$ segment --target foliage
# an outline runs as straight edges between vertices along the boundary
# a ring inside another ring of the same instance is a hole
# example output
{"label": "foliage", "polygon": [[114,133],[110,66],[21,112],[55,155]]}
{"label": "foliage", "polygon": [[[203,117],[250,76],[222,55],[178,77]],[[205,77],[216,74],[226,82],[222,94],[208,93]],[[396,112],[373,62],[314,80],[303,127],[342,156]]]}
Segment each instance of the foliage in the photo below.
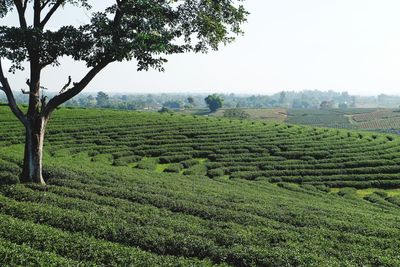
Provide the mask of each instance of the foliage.
{"label": "foliage", "polygon": [[162,113],[168,113],[172,112],[169,108],[165,107],[163,107],[157,112]]}
{"label": "foliage", "polygon": [[[240,25],[245,21],[247,12],[240,6],[236,6],[230,1],[223,0],[214,2],[204,1],[179,1],[175,4],[165,1],[146,0],[139,3],[130,0],[128,1],[118,1],[102,11],[92,13],[90,23],[78,27],[70,26],[64,26],[57,30],[45,29],[47,21],[47,14],[43,14],[43,19],[40,24],[32,27],[12,27],[4,26],[0,28],[0,55],[9,59],[18,67],[23,61],[28,60],[31,47],[26,47],[26,41],[36,41],[30,45],[35,45],[40,52],[40,61],[46,65],[57,64],[59,59],[64,56],[70,56],[76,60],[85,61],[88,66],[95,66],[102,62],[109,62],[136,59],[140,70],[145,70],[151,67],[161,69],[165,59],[156,55],[162,54],[168,54],[192,51],[207,51],[208,47],[217,49],[220,42],[225,43],[234,40],[230,33],[237,34],[241,32]],[[41,3],[41,9],[58,9],[60,1],[48,1]],[[63,6],[79,4],[90,10],[91,7],[86,0],[74,1],[61,1]],[[12,6],[11,1],[3,0],[1,14],[6,14]],[[178,44],[176,38],[183,41]]]}
{"label": "foliage", "polygon": [[223,103],[223,98],[220,96],[216,94],[214,94],[207,96],[205,99],[205,101],[211,112],[215,112],[216,111],[220,108],[222,107]]}
{"label": "foliage", "polygon": [[101,91],[99,92],[98,93],[96,99],[97,105],[98,107],[102,107],[103,108],[108,107],[110,103],[109,98],[109,96],[105,93]]}
{"label": "foliage", "polygon": [[192,106],[196,105],[195,104],[195,99],[191,96],[190,96],[187,98],[187,102]]}
{"label": "foliage", "polygon": [[224,111],[224,117],[230,118],[245,119],[249,118],[250,116],[247,112],[241,109],[236,108],[234,109],[228,109]]}
{"label": "foliage", "polygon": [[173,109],[180,109],[182,107],[182,103],[181,103],[178,101],[168,101],[163,104],[163,108],[166,107],[164,108]]}
{"label": "foliage", "polygon": [[182,168],[181,164],[177,163],[173,163],[175,164],[171,164],[164,169],[164,172],[174,173],[178,173],[180,172]]}

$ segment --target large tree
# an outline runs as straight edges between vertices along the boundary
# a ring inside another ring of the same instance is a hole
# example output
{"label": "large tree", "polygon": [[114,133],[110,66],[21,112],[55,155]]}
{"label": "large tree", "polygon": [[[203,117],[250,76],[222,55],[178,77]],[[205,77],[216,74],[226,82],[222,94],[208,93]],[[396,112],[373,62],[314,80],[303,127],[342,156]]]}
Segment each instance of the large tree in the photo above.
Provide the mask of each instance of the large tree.
{"label": "large tree", "polygon": [[209,108],[211,112],[215,112],[222,107],[223,103],[223,98],[220,96],[216,94],[211,94],[213,95],[208,95],[205,99],[205,101]]}
{"label": "large tree", "polygon": [[[128,60],[137,60],[138,71],[153,68],[162,71],[166,55],[188,52],[206,52],[210,49],[217,49],[220,44],[225,44],[234,40],[234,36],[241,33],[241,25],[246,19],[247,13],[237,0],[107,0],[108,8],[101,12],[91,12],[89,23],[78,26],[72,26],[75,19],[71,19],[71,23],[57,28],[49,27],[50,20],[55,20],[60,10],[67,5],[71,5],[89,10],[98,3],[97,1],[81,0],[0,0],[0,19],[6,16],[18,16],[19,26],[0,26],[0,78],[1,88],[7,96],[9,107],[25,128],[26,134],[24,165],[21,181],[45,184],[42,174],[42,154],[45,128],[53,111],[58,107],[81,92],[99,72],[113,62]],[[79,80],[74,81],[66,76],[66,83],[54,97],[48,100],[41,92],[41,74],[44,68],[58,65],[61,57],[69,57],[77,61],[85,62],[89,71]],[[29,105],[26,113],[21,110],[14,99],[12,87],[6,77],[6,70],[3,70],[2,62],[5,58],[13,64],[9,70],[11,74],[27,65],[30,72],[25,93],[29,95]],[[63,21],[69,20],[64,16]]]}

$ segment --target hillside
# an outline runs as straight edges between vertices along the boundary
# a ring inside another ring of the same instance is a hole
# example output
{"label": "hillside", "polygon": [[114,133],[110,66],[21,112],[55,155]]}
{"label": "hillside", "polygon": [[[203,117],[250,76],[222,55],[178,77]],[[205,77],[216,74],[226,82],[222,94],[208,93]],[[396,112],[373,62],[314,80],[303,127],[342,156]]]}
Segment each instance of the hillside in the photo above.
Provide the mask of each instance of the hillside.
{"label": "hillside", "polygon": [[289,125],[278,123],[242,121],[186,115],[131,112],[105,110],[59,109],[50,122],[46,138],[45,153],[45,174],[49,186],[11,184],[18,179],[23,149],[22,129],[7,109],[3,107],[0,111],[0,179],[3,184],[0,188],[0,266],[202,266],[216,265],[249,266],[399,266],[400,232],[400,138],[394,135]]}

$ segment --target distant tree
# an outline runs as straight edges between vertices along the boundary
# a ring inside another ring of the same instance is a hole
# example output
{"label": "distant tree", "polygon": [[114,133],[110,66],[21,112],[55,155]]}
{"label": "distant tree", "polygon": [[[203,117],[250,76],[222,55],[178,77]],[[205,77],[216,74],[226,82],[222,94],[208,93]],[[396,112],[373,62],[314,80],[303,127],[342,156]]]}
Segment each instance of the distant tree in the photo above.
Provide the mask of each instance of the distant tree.
{"label": "distant tree", "polygon": [[357,103],[356,98],[355,96],[351,96],[350,107],[355,108]]}
{"label": "distant tree", "polygon": [[209,108],[211,112],[215,112],[216,111],[220,108],[222,107],[223,103],[223,98],[216,94],[214,94],[207,96],[205,99],[205,101]]}
{"label": "distant tree", "polygon": [[95,97],[94,97],[91,95],[87,96],[86,108],[87,107],[95,107],[96,103],[96,101]]}
{"label": "distant tree", "polygon": [[348,108],[348,104],[346,103],[341,103],[337,106],[341,109],[345,109]]}
{"label": "distant tree", "polygon": [[323,109],[332,109],[334,106],[334,101],[322,101],[320,105],[320,108]]}
{"label": "distant tree", "polygon": [[163,104],[163,107],[165,107],[169,109],[180,109],[182,105],[181,104],[179,101],[175,101],[171,100],[172,101],[168,101]]}
{"label": "distant tree", "polygon": [[195,101],[193,97],[191,96],[190,95],[187,99],[187,102],[192,106],[196,105],[195,104]]}
{"label": "distant tree", "polygon": [[109,107],[110,103],[109,96],[105,93],[101,91],[99,92],[98,93],[96,97],[97,106],[100,107]]}
{"label": "distant tree", "polygon": [[157,112],[162,113],[167,113],[172,111],[166,107],[163,107]]}
{"label": "distant tree", "polygon": [[309,101],[302,99],[296,99],[298,98],[294,99],[292,104],[292,108],[305,109],[310,108],[311,104],[310,105]]}
{"label": "distant tree", "polygon": [[241,109],[237,108],[232,108],[234,109],[228,109],[224,111],[224,117],[231,118],[246,119],[250,117],[250,115],[248,113]]}
{"label": "distant tree", "polygon": [[287,92],[283,91],[279,94],[279,104],[280,106],[284,106],[285,105],[287,101],[286,97],[286,93]]}
{"label": "distant tree", "polygon": [[[159,56],[190,52],[206,52],[210,49],[217,50],[220,44],[225,44],[234,40],[234,36],[241,33],[241,25],[246,21],[247,13],[238,0],[143,0],[139,1],[133,0],[90,1],[86,0],[0,0],[0,82],[0,88],[6,95],[11,110],[25,128],[25,149],[23,169],[21,181],[45,184],[42,173],[42,160],[45,129],[52,113],[62,104],[82,92],[98,73],[112,63],[127,60],[136,60],[139,71],[154,68],[163,72],[163,64],[168,60]],[[70,76],[56,95],[49,100],[41,91],[42,85],[42,71],[47,67],[59,65],[61,59],[66,57],[86,63],[88,70],[82,77],[74,82]],[[29,98],[29,106],[26,113],[17,105],[12,88],[2,68],[2,58],[11,62],[11,74],[27,65],[31,74],[26,83],[29,90],[24,91]],[[56,28],[50,24],[60,9],[74,6],[90,10],[93,4],[96,11],[86,13],[90,21],[74,27],[77,18],[66,16],[57,20],[61,25]],[[19,24],[15,26],[1,20],[1,18],[14,15]],[[98,10],[98,2],[109,3],[104,10]]]}

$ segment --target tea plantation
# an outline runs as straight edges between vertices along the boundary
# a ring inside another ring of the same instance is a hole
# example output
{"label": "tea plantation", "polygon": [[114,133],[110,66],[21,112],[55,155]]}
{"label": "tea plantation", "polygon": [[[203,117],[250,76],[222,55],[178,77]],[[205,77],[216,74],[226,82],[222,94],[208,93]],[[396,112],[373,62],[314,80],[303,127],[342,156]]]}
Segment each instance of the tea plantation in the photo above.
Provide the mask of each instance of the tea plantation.
{"label": "tea plantation", "polygon": [[44,187],[33,184],[18,184],[23,148],[23,130],[6,108],[0,110],[0,247],[0,266],[294,266],[400,266],[400,193],[400,138],[393,135],[271,123],[232,120],[188,115],[130,112],[106,110],[59,109],[50,121],[46,137],[44,170],[48,185]]}

